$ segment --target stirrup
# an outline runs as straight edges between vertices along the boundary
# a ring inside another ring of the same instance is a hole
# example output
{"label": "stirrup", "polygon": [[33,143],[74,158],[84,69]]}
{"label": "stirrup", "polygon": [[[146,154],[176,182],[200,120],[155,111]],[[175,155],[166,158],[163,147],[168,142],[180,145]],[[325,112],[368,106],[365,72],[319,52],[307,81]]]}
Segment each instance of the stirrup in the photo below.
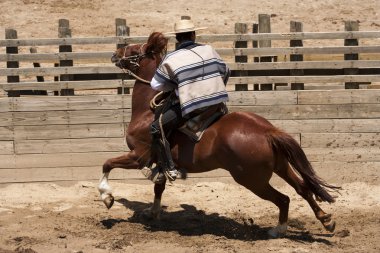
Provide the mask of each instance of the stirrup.
{"label": "stirrup", "polygon": [[164,172],[167,179],[171,182],[176,180],[178,176],[178,171],[175,169],[171,169],[173,170],[165,170],[165,172]]}
{"label": "stirrup", "polygon": [[151,168],[145,167],[141,169],[142,174],[148,179],[152,181],[153,183],[157,184],[161,184],[165,183],[166,179],[166,178],[165,174],[160,171],[158,166]]}

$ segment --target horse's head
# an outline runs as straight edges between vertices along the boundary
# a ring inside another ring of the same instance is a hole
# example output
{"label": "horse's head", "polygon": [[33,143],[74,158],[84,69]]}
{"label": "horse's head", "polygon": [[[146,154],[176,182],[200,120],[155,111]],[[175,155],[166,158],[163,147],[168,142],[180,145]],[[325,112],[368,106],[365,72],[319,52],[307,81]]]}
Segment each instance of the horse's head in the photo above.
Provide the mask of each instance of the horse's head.
{"label": "horse's head", "polygon": [[155,59],[159,63],[163,54],[167,53],[166,52],[168,40],[163,34],[158,32],[153,32],[149,37],[147,43],[141,44],[133,44],[117,49],[112,56],[111,60],[116,66],[120,68],[129,70],[135,73],[140,66],[140,61],[145,58]]}

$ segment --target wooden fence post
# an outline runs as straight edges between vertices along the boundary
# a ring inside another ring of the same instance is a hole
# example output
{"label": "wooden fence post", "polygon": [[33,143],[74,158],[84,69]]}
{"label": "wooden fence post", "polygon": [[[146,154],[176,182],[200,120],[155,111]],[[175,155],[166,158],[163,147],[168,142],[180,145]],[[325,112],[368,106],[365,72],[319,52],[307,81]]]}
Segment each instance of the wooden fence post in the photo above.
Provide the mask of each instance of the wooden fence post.
{"label": "wooden fence post", "polygon": [[[259,23],[258,25],[259,29],[259,33],[271,33],[270,15],[266,14],[259,14]],[[260,40],[259,42],[259,46],[260,48],[267,47],[271,47],[271,41],[269,40]],[[272,83],[268,84],[260,84],[261,91],[262,90],[273,90],[273,85]],[[272,62],[274,57],[270,56],[263,56],[261,57],[260,58],[260,62]],[[271,71],[266,71],[262,74],[269,76],[271,75]]]}
{"label": "wooden fence post", "polygon": [[[359,29],[359,25],[358,21],[345,21],[345,31],[358,31]],[[358,44],[359,44],[357,39],[345,39],[344,42],[344,46],[358,46]],[[345,89],[358,89],[359,87],[359,83],[357,82],[346,82],[345,85]],[[344,74],[347,75],[355,75],[359,74],[359,70],[354,68],[346,68],[348,69],[344,69]],[[344,60],[357,60],[359,59],[359,55],[357,54],[345,54],[344,56]]]}
{"label": "wooden fence post", "polygon": [[[17,39],[17,31],[13,29],[5,29],[5,39]],[[10,83],[17,83],[20,81],[19,76],[7,76],[7,82]],[[9,54],[18,54],[18,47],[6,47],[6,53]],[[15,61],[7,61],[7,68],[19,68],[19,62]],[[8,93],[8,97],[19,97],[20,95],[20,91],[16,90],[14,91],[7,91]]]}
{"label": "wooden fence post", "polygon": [[[235,23],[235,34],[243,34],[247,33],[247,24],[243,23]],[[248,62],[248,56],[244,55],[240,55],[242,56],[235,56],[235,62],[246,63]],[[235,90],[238,91],[247,91],[248,89],[248,84],[236,84],[235,86]],[[235,48],[247,48],[248,42],[246,41],[236,41],[235,44]],[[246,70],[238,70],[240,71],[236,71],[236,75],[234,76],[248,76],[248,71]]]}
{"label": "wooden fence post", "polygon": [[[71,36],[71,30],[69,27],[69,20],[65,19],[59,19],[58,36],[60,38],[70,38]],[[61,67],[69,67],[73,66],[73,60],[60,60],[59,65]],[[59,92],[61,96],[67,96],[74,95],[74,90],[72,89],[63,89]],[[72,52],[72,46],[70,45],[60,45],[59,48],[59,52]],[[63,74],[65,75],[60,75],[60,81],[72,81],[74,80],[73,75],[67,74]]]}
{"label": "wooden fence post", "polygon": [[[257,34],[259,31],[258,23],[253,23],[252,29],[252,33]],[[254,48],[258,48],[258,42],[257,40],[253,40],[252,43],[252,47]],[[259,90],[259,84],[253,84],[253,90]],[[253,62],[258,62],[256,63],[260,62],[260,58],[258,57],[254,57],[253,60]]]}
{"label": "wooden fence post", "polygon": [[[290,32],[303,32],[303,26],[301,22],[291,21],[290,24]],[[302,69],[290,69],[290,76],[303,76],[304,74],[304,70]],[[304,83],[291,83],[291,90],[304,90]],[[303,41],[301,40],[290,40],[290,47],[302,47],[303,45]],[[299,54],[291,54],[290,57],[290,61],[303,61],[303,55]]]}
{"label": "wooden fence post", "polygon": [[[33,94],[36,95],[47,95],[47,91],[43,90],[33,90]],[[36,76],[37,82],[44,82],[44,76]],[[35,47],[31,47],[30,49],[30,53],[37,53],[37,48]],[[34,62],[33,62],[33,66],[36,68],[42,67],[40,65],[40,63]]]}
{"label": "wooden fence post", "polygon": [[[130,30],[128,26],[126,24],[126,19],[118,18],[115,19],[116,32],[116,36],[129,36],[130,34]],[[118,87],[117,89],[117,93],[120,94],[130,94],[130,88],[122,87]],[[117,44],[116,47],[117,49],[120,48],[124,47],[128,44]],[[129,79],[129,75],[125,74],[122,74],[122,79]]]}

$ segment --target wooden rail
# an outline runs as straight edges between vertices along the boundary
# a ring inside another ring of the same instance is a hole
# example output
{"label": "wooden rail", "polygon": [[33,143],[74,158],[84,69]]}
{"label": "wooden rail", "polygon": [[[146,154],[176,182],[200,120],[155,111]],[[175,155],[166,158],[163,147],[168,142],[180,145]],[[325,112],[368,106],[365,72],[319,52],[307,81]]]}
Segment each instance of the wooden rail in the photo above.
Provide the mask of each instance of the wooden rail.
{"label": "wooden rail", "polygon": [[[235,48],[215,47],[219,54],[224,57],[233,73],[228,85],[230,90],[239,85],[255,84],[254,89],[258,89],[256,85],[262,83],[271,89],[276,89],[276,84],[286,85],[292,83],[335,83],[340,87],[344,88],[343,83],[360,83],[367,84],[379,82],[380,66],[380,45],[362,45],[358,46],[335,46],[285,47]],[[16,62],[22,65],[18,68],[0,68],[0,89],[7,91],[48,90],[52,91],[73,90],[133,88],[133,80],[121,80],[121,76],[128,78],[122,71],[109,62],[113,51],[89,50],[90,51],[23,54],[0,53],[0,62]],[[380,38],[380,31],[347,31],[343,32],[316,32],[266,33],[246,33],[210,35],[199,35],[197,41],[211,43],[221,43],[231,41],[255,42],[278,40],[292,41],[297,40],[329,40],[376,39]],[[34,46],[44,47],[48,46],[91,45],[96,48],[103,48],[106,44],[121,45],[131,43],[141,43],[146,41],[147,36],[114,36],[116,37],[86,38],[76,38],[10,39],[0,40],[0,47],[14,48],[29,46]],[[291,55],[326,56],[330,57],[325,60],[289,61]],[[72,67],[53,67],[54,63],[72,61],[76,64]],[[360,55],[367,56],[356,60],[343,60],[343,55]],[[10,82],[2,81],[1,77],[16,77],[21,78],[21,82]],[[247,61],[243,62],[234,62],[230,60],[234,57],[246,57]],[[34,68],[26,66],[33,62],[43,63],[43,67]],[[47,77],[44,82],[36,82],[32,80],[36,76]],[[275,62],[265,62],[264,58],[272,59],[273,57],[277,58]],[[170,43],[174,46],[174,37],[170,36]],[[250,62],[255,58],[260,62]],[[102,79],[101,76],[108,76]],[[333,87],[330,84],[327,88]],[[345,71],[350,69],[355,71]]]}
{"label": "wooden rail", "polygon": [[[260,89],[259,83],[265,85],[265,89],[290,88],[304,88],[304,82],[307,90],[309,84],[330,84],[325,87],[330,89],[334,83],[339,87],[344,88],[344,83],[355,84],[347,87],[359,88],[359,84],[369,84],[379,82],[380,68],[380,46],[376,41],[380,36],[380,31],[354,31],[350,28],[343,32],[302,32],[276,33],[247,33],[247,25],[241,23],[238,27],[246,29],[234,34],[198,35],[197,41],[215,44],[228,42],[245,43],[252,42],[262,46],[257,48],[230,48],[215,46],[218,53],[225,58],[233,74],[229,82],[229,91],[239,87],[247,90],[249,86],[255,89]],[[109,61],[113,51],[94,50],[94,48],[102,48],[116,45],[120,46],[131,43],[144,43],[148,36],[121,36],[90,38],[74,38],[66,36],[62,38],[17,39],[17,35],[10,39],[0,40],[0,47],[12,48],[25,47],[43,47],[50,46],[62,47],[74,45],[84,46],[91,45],[91,49],[83,50],[79,52],[48,52],[28,54],[8,53],[0,53],[0,62],[18,63],[19,68],[0,68],[0,89],[11,92],[27,90],[44,90],[57,91],[97,89],[128,89],[133,88],[133,80],[120,80],[129,78]],[[277,41],[287,42],[309,40],[313,42],[319,40],[333,40],[342,41],[332,46],[312,46],[306,47],[290,45],[289,47],[270,47],[270,41]],[[350,41],[364,39],[371,41],[370,45],[356,45],[343,46],[343,41]],[[302,61],[289,61],[294,55],[313,57],[318,55],[318,60],[308,60],[304,57]],[[270,24],[268,15],[262,15],[266,21],[259,25],[263,31],[271,31],[266,26]],[[125,29],[123,20],[116,20],[118,30],[122,24],[123,31],[129,31],[129,27]],[[32,80],[35,76],[44,77],[45,82],[36,82]],[[53,66],[66,62],[73,62],[75,66]],[[60,20],[60,24],[64,24],[66,30],[70,31],[67,20]],[[170,36],[170,48],[174,48],[174,37]],[[31,63],[42,63],[43,67],[31,67]],[[355,55],[351,60],[343,60],[344,56]],[[17,81],[7,82],[4,77],[10,78]],[[122,32],[116,35],[128,35],[129,33]],[[356,22],[348,22],[349,28]],[[294,83],[303,84],[294,87]],[[245,61],[236,60],[244,57]],[[232,58],[235,57],[236,63]]]}

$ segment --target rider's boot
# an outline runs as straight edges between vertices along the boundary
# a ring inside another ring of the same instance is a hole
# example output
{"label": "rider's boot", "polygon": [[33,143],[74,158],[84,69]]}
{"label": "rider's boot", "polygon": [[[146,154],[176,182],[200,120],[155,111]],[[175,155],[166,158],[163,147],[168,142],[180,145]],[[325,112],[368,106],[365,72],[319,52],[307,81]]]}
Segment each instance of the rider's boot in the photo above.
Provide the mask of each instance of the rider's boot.
{"label": "rider's boot", "polygon": [[163,142],[161,139],[161,133],[158,131],[153,131],[156,129],[152,129],[152,138],[153,136],[152,145],[152,150],[153,154],[156,154],[157,160],[157,165],[153,168],[149,169],[144,169],[142,172],[146,177],[155,183],[164,183],[167,179],[170,181],[175,181],[178,175],[178,172],[176,168],[171,155],[170,146],[166,139]]}

